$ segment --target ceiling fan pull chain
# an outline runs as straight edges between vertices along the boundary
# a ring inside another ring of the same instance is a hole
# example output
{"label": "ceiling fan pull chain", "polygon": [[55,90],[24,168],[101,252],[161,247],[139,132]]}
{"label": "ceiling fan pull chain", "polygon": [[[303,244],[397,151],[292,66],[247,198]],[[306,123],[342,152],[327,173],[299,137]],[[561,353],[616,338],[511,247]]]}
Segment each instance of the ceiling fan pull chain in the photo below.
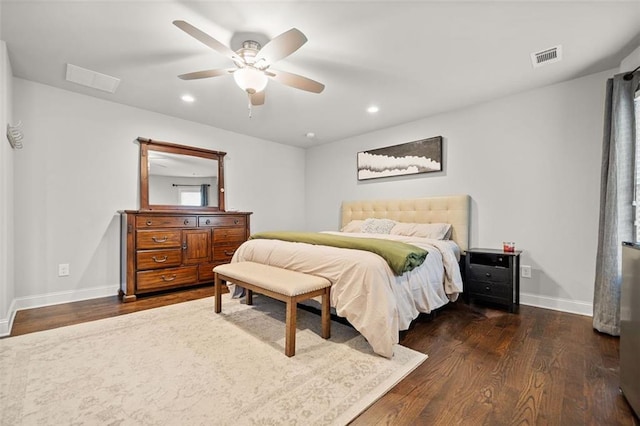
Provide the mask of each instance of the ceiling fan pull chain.
{"label": "ceiling fan pull chain", "polygon": [[250,120],[252,117],[252,109],[251,96],[248,92],[248,116]]}

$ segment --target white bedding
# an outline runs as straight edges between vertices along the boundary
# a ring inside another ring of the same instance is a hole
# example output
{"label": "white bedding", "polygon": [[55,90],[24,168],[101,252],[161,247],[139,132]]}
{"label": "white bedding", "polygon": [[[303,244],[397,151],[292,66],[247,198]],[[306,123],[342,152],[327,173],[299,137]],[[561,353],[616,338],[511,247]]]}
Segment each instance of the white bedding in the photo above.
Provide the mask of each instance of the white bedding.
{"label": "white bedding", "polygon": [[399,342],[398,331],[408,329],[410,322],[422,312],[428,313],[455,299],[462,290],[462,281],[458,265],[459,250],[455,242],[381,234],[365,234],[333,233],[347,236],[391,239],[406,242],[425,249],[429,252],[424,263],[417,268],[400,276],[395,276],[385,260],[376,254],[364,251],[274,240],[256,239],[245,242],[235,252],[232,262],[252,261],[324,277],[332,282],[331,303],[339,316],[344,317],[367,339],[376,353],[389,358],[393,356],[393,345]]}

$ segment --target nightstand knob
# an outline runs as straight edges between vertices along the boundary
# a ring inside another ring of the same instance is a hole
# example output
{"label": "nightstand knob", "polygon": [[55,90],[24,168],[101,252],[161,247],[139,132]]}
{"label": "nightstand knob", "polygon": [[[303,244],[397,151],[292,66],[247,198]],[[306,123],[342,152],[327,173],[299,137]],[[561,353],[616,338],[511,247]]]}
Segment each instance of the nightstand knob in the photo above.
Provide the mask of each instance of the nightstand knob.
{"label": "nightstand knob", "polygon": [[491,273],[488,272],[484,275],[486,275],[486,277],[491,277]]}
{"label": "nightstand knob", "polygon": [[486,289],[488,291],[492,290],[491,289],[491,287],[490,286],[486,286],[485,290]]}

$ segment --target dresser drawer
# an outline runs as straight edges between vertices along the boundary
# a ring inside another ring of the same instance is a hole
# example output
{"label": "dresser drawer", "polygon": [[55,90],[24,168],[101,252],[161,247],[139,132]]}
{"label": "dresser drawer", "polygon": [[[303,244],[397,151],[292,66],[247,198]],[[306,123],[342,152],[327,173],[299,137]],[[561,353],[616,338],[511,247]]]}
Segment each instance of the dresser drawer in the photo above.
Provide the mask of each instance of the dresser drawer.
{"label": "dresser drawer", "polygon": [[198,226],[202,227],[209,226],[231,226],[246,227],[246,216],[222,215],[216,216],[198,216]]}
{"label": "dresser drawer", "polygon": [[178,247],[177,249],[157,250],[152,250],[138,251],[136,254],[136,261],[137,269],[142,270],[164,268],[178,266],[181,264],[182,254],[182,250]]}
{"label": "dresser drawer", "polygon": [[473,280],[468,280],[465,286],[465,292],[468,292],[472,296],[488,296],[501,299],[506,303],[510,303],[513,295],[513,291],[511,285],[485,281],[478,281],[471,279]]}
{"label": "dresser drawer", "polygon": [[239,242],[238,244],[226,244],[214,245],[213,254],[213,262],[230,262],[235,250],[240,246]]}
{"label": "dresser drawer", "polygon": [[208,281],[213,282],[214,278],[213,268],[222,263],[220,262],[213,263],[203,263],[198,266],[198,278],[200,282],[204,282]]}
{"label": "dresser drawer", "polygon": [[214,244],[240,244],[246,240],[246,228],[217,228],[213,230],[213,238]]}
{"label": "dresser drawer", "polygon": [[470,279],[480,281],[491,281],[497,283],[503,283],[507,285],[511,283],[511,270],[506,268],[496,267],[477,264],[471,264],[467,270],[468,275],[467,279]]}
{"label": "dresser drawer", "polygon": [[181,247],[181,230],[161,229],[158,230],[141,230],[136,232],[136,245],[137,249],[154,249],[174,247]]}
{"label": "dresser drawer", "polygon": [[195,216],[147,216],[136,216],[136,229],[153,228],[168,228],[191,227],[196,227],[197,222]]}
{"label": "dresser drawer", "polygon": [[197,266],[188,266],[190,267],[169,268],[157,270],[143,271],[137,273],[137,291],[151,291],[168,287],[173,287],[183,285],[193,284],[197,282]]}

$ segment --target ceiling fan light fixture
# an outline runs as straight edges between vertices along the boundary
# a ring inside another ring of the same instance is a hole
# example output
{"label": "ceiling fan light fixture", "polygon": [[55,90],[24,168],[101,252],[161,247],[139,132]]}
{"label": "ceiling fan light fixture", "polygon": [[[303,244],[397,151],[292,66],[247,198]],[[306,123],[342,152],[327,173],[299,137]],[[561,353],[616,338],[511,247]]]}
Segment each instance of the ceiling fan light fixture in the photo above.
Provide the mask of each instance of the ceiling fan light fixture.
{"label": "ceiling fan light fixture", "polygon": [[263,72],[259,71],[252,67],[248,66],[238,70],[233,73],[234,79],[236,83],[241,89],[250,94],[254,94],[262,91],[266,88],[268,81],[268,77]]}

